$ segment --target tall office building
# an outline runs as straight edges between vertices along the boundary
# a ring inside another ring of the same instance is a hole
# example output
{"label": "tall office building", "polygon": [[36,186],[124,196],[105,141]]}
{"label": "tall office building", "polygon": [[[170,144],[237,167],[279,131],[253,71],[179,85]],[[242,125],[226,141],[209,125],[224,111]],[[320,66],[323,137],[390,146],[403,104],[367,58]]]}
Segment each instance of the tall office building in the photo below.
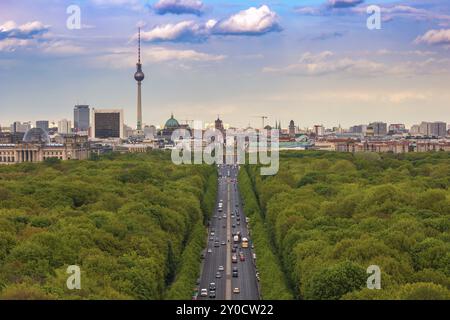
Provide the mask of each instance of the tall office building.
{"label": "tall office building", "polygon": [[47,120],[39,120],[41,121],[36,121],[36,128],[39,128],[45,131],[46,132],[50,131],[49,130],[49,121]]}
{"label": "tall office building", "polygon": [[88,131],[90,126],[90,110],[89,105],[76,105],[74,108],[74,131],[77,132]]}
{"label": "tall office building", "polygon": [[314,125],[314,132],[316,136],[324,136],[325,132],[325,129],[323,125]]}
{"label": "tall office building", "polygon": [[361,134],[365,134],[367,130],[367,125],[356,125],[351,127],[350,127],[349,131],[351,132],[349,133]]}
{"label": "tall office building", "polygon": [[137,87],[138,91],[137,94],[137,119],[136,134],[139,135],[143,135],[142,126],[142,109],[141,88],[141,84],[145,77],[144,72],[143,74],[142,68],[140,52],[140,29],[139,27],[138,38],[138,61],[136,65],[137,69],[136,73],[134,75],[135,80],[137,81]]}
{"label": "tall office building", "polygon": [[24,133],[31,129],[31,122],[20,123],[18,120],[11,125],[11,133]]}
{"label": "tall office building", "polygon": [[447,123],[443,122],[433,122],[431,125],[431,134],[432,136],[441,137],[445,137],[447,134]]}
{"label": "tall office building", "polygon": [[71,133],[71,125],[72,125],[71,121],[70,121],[66,119],[61,119],[63,120],[58,121],[58,133],[63,134],[67,134]]}
{"label": "tall office building", "polygon": [[374,136],[383,136],[387,134],[387,123],[381,122],[374,122],[369,124],[369,126],[373,128],[373,132]]}
{"label": "tall office building", "polygon": [[93,109],[92,116],[92,134],[94,138],[104,139],[111,138],[124,138],[124,115],[122,109],[109,109],[101,110]]}

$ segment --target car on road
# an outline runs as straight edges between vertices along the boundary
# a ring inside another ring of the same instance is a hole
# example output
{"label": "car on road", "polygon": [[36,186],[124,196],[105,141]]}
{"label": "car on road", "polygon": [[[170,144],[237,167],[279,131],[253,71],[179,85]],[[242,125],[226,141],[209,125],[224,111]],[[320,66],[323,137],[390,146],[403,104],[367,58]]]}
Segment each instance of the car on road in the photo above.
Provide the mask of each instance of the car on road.
{"label": "car on road", "polygon": [[222,240],[221,245],[226,245],[226,243],[227,242],[223,241]]}
{"label": "car on road", "polygon": [[231,251],[233,252],[231,253],[236,253],[237,249],[234,247],[232,247]]}
{"label": "car on road", "polygon": [[209,294],[209,298],[216,298],[216,291],[215,290],[211,290]]}
{"label": "car on road", "polygon": [[208,248],[207,252],[210,253],[212,253],[212,249],[210,248]]}
{"label": "car on road", "polygon": [[245,261],[245,257],[242,253],[240,256],[240,261],[243,261],[241,262]]}
{"label": "car on road", "polygon": [[224,265],[223,267],[222,265],[218,267],[219,272],[220,271],[224,271]]}
{"label": "car on road", "polygon": [[237,260],[237,256],[234,254],[232,257],[232,263],[237,263],[238,261]]}
{"label": "car on road", "polygon": [[236,228],[236,225],[234,224],[232,224],[232,228]]}
{"label": "car on road", "polygon": [[212,236],[208,239],[212,241],[214,240],[214,237]]}
{"label": "car on road", "polygon": [[216,290],[216,286],[215,282],[211,282],[209,285],[209,289],[212,290],[216,291],[214,290]]}
{"label": "car on road", "polygon": [[207,297],[208,296],[208,292],[206,288],[202,288],[204,289],[201,289],[201,291],[200,295],[203,297]]}
{"label": "car on road", "polygon": [[237,267],[234,267],[232,272],[232,276],[234,277],[238,277],[238,271]]}
{"label": "car on road", "polygon": [[240,226],[240,222],[238,221],[237,220],[237,225]]}
{"label": "car on road", "polygon": [[235,294],[239,294],[240,293],[240,289],[237,287],[233,289],[233,293]]}
{"label": "car on road", "polygon": [[216,278],[221,278],[222,276],[220,272],[216,272]]}
{"label": "car on road", "polygon": [[215,241],[214,243],[214,247],[219,247],[220,246],[219,241]]}
{"label": "car on road", "polygon": [[223,218],[226,218],[227,217],[225,213],[223,216]]}

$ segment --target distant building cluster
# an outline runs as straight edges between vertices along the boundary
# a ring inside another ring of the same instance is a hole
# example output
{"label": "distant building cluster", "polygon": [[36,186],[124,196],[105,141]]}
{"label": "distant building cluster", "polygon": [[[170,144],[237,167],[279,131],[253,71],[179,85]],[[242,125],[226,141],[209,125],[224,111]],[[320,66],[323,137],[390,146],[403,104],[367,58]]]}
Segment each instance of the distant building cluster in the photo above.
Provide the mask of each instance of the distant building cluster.
{"label": "distant building cluster", "polygon": [[409,129],[403,124],[389,124],[382,122],[374,122],[367,125],[356,125],[351,127],[347,130],[340,128],[327,129],[321,128],[321,135],[316,131],[309,136],[314,139],[314,149],[347,152],[390,152],[394,153],[417,152],[442,151],[450,151],[450,132],[447,127],[447,123],[440,121],[435,122],[421,122],[420,124],[414,125]]}
{"label": "distant building cluster", "polygon": [[[172,114],[163,126],[145,125],[142,121],[142,83],[145,78],[142,66],[140,52],[140,31],[139,29],[138,46],[138,60],[134,77],[137,83],[136,126],[132,128],[124,123],[124,109],[102,109],[92,108],[88,105],[75,105],[73,109],[73,120],[61,119],[57,123],[46,120],[36,121],[34,125],[30,122],[15,122],[8,128],[0,128],[0,164],[10,164],[26,162],[38,162],[53,158],[64,160],[76,159],[80,160],[88,158],[90,154],[100,154],[114,151],[121,152],[145,152],[151,149],[172,149],[177,141],[172,141],[172,135],[177,129],[187,132],[192,144],[199,137],[192,137],[192,120],[178,121]],[[311,128],[300,129],[292,119],[286,128],[282,128],[281,122],[277,121],[274,127],[265,124],[266,116],[261,116],[262,128],[234,128],[224,124],[219,116],[208,128],[221,133],[214,143],[229,143],[234,133],[256,133],[259,140],[262,134],[267,134],[267,144],[271,143],[271,130],[278,130],[280,150],[305,149],[325,150],[343,152],[391,152],[395,153],[439,151],[450,151],[449,132],[446,122],[422,122],[407,129],[405,125],[400,123],[388,124],[380,121],[367,124],[355,125],[347,129],[340,127],[326,128],[322,125],[315,125]],[[200,138],[203,147],[209,142],[203,138],[204,131]],[[247,140],[248,149],[252,141]]]}

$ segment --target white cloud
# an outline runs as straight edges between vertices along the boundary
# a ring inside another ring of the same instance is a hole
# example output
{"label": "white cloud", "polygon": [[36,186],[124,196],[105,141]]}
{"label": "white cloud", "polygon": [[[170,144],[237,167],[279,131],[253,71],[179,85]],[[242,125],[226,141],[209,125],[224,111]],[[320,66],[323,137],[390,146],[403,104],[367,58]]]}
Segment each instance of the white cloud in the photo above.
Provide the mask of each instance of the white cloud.
{"label": "white cloud", "polygon": [[0,26],[0,40],[9,38],[24,39],[30,39],[35,38],[44,34],[49,31],[49,26],[44,25],[42,22],[38,21],[29,22],[22,25],[17,25],[17,23],[13,21],[8,21],[1,25]]}
{"label": "white cloud", "polygon": [[[450,59],[442,58],[444,59],[428,58],[429,55],[416,55],[416,57],[427,57],[425,60],[416,60],[387,63],[366,59],[357,59],[349,57],[338,57],[333,53],[329,51],[325,51],[318,54],[304,53],[298,62],[282,67],[267,67],[263,68],[263,72],[303,76],[319,76],[333,74],[347,74],[357,76],[399,76],[406,77],[431,74],[441,74],[450,72]],[[382,51],[381,56],[388,53]]]}
{"label": "white cloud", "polygon": [[365,1],[363,0],[328,0],[327,5],[328,7],[333,8],[348,8],[358,6],[358,5],[363,3]]}
{"label": "white cloud", "polygon": [[[262,35],[269,32],[281,30],[276,13],[270,10],[267,6],[264,5],[259,8],[251,7],[227,18],[219,21],[211,19],[204,23],[199,23],[192,20],[183,21],[173,24],[170,23],[156,26],[149,30],[141,32],[141,37],[144,41],[153,42],[195,42],[204,41],[213,35]],[[137,34],[133,36],[134,41],[137,37]]]}
{"label": "white cloud", "polygon": [[0,26],[0,52],[3,51],[13,52],[20,49],[36,46],[38,43],[37,39],[42,39],[49,30],[49,26],[45,25],[41,21],[36,21],[30,22],[20,25],[13,21],[8,21],[1,25]]}
{"label": "white cloud", "polygon": [[129,9],[139,11],[137,10],[142,10],[144,7],[140,1],[141,0],[90,0],[90,3],[96,6],[107,8],[105,7],[116,7],[127,8]]}
{"label": "white cloud", "polygon": [[56,40],[58,41],[53,41],[42,43],[38,47],[42,53],[54,55],[61,55],[65,56],[72,55],[78,55],[87,53],[88,51],[87,49],[69,42],[70,41]]}
{"label": "white cloud", "polygon": [[428,99],[431,97],[429,93],[418,92],[412,91],[402,91],[400,92],[390,93],[386,96],[386,100],[387,100],[392,103],[397,104],[408,103],[412,102],[423,101]]}
{"label": "white cloud", "polygon": [[[154,63],[177,62],[181,63],[198,62],[214,62],[221,61],[227,57],[223,55],[217,55],[205,53],[194,50],[180,50],[161,47],[150,47],[152,48],[147,48],[141,51],[141,56],[144,63]],[[112,68],[129,68],[135,66],[136,62],[136,53],[132,48],[125,50],[121,49],[111,50],[111,52],[102,56],[97,57],[95,64],[100,63],[101,66]]]}
{"label": "white cloud", "polygon": [[32,40],[26,39],[19,39],[12,38],[8,39],[5,39],[0,41],[0,52],[13,52],[20,48],[24,48],[32,46],[32,45],[36,43]]}
{"label": "white cloud", "polygon": [[[141,36],[142,40],[151,42],[166,41],[200,41],[205,40],[208,36],[210,32],[210,28],[208,24],[202,25],[197,23],[193,21],[182,21],[175,24],[169,24],[161,25],[157,26],[150,30],[141,32]],[[136,34],[133,38],[137,38]]]}
{"label": "white cloud", "polygon": [[[381,11],[382,19],[385,21],[389,21],[395,18],[405,18],[423,21],[425,20],[432,21],[440,21],[440,23],[450,23],[450,15],[439,13],[434,12],[430,10],[420,8],[416,8],[408,5],[395,4],[388,6],[382,6]],[[361,14],[366,15],[366,5],[361,7],[353,8],[352,11]]]}
{"label": "white cloud", "polygon": [[274,31],[280,31],[281,28],[278,22],[278,15],[266,5],[262,5],[260,8],[253,7],[242,11],[229,17],[229,18],[219,21],[214,27],[214,33],[218,34],[239,35],[259,35]]}
{"label": "white cloud", "polygon": [[443,29],[439,30],[430,30],[423,35],[416,38],[415,43],[418,44],[422,43],[430,45],[450,45],[450,29]]}
{"label": "white cloud", "polygon": [[159,0],[153,7],[156,13],[162,15],[170,13],[173,14],[192,14],[200,16],[204,13],[205,9],[204,4],[199,0]]}
{"label": "white cloud", "polygon": [[318,54],[313,54],[309,52],[303,54],[298,62],[287,66],[279,68],[267,67],[263,69],[264,72],[281,73],[286,74],[308,76],[317,76],[335,73],[346,73],[371,76],[376,75],[384,71],[384,67],[383,64],[363,59],[355,59],[344,57],[346,58],[335,59],[335,54],[329,51],[325,51]]}

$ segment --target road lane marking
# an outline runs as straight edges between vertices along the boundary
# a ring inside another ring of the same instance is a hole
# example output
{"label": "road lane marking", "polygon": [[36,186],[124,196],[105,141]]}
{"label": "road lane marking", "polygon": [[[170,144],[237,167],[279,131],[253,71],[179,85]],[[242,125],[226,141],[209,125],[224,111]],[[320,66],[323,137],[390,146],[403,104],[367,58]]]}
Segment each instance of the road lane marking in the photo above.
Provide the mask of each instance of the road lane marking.
{"label": "road lane marking", "polygon": [[228,202],[227,209],[227,243],[226,248],[227,252],[226,257],[226,295],[225,300],[231,300],[231,240],[230,230],[231,226],[231,217],[230,210],[231,206],[230,191],[230,185],[228,179],[227,180],[227,204]]}

